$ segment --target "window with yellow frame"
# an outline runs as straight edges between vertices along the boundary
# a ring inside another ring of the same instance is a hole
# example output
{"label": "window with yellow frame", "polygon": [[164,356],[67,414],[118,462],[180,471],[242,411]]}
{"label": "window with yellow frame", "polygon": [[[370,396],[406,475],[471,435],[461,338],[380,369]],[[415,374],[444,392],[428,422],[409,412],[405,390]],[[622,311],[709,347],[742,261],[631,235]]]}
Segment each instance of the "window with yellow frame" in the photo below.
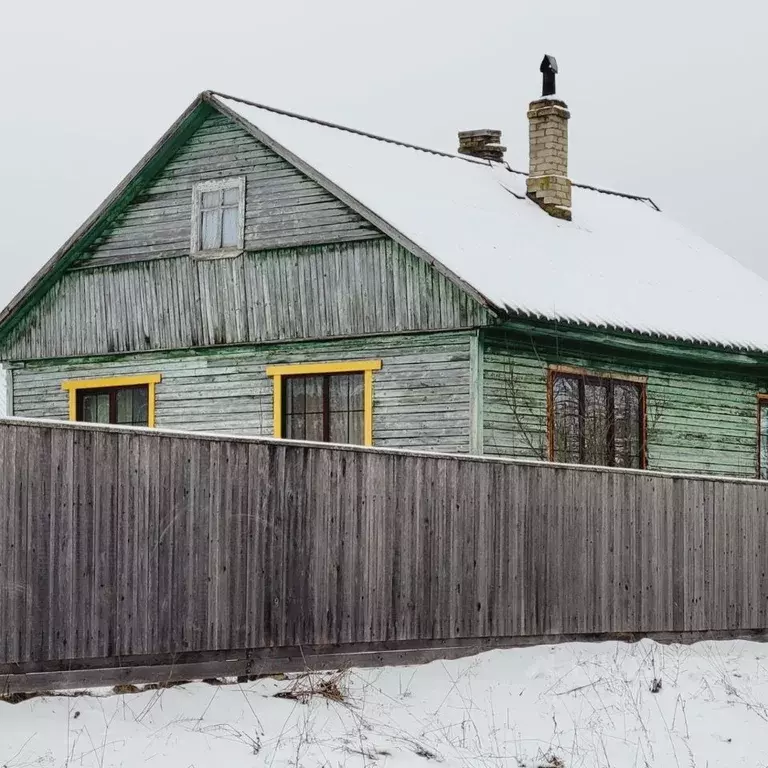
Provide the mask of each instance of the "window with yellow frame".
{"label": "window with yellow frame", "polygon": [[155,427],[155,402],[156,386],[161,380],[161,374],[149,374],[132,376],[75,380],[67,380],[62,383],[62,389],[68,393],[69,399],[68,413],[70,421],[76,421],[134,426]]}
{"label": "window with yellow frame", "polygon": [[280,438],[364,445],[373,445],[373,372],[382,369],[382,360],[351,361],[268,366],[265,373],[273,379],[274,394],[273,409],[274,436]]}

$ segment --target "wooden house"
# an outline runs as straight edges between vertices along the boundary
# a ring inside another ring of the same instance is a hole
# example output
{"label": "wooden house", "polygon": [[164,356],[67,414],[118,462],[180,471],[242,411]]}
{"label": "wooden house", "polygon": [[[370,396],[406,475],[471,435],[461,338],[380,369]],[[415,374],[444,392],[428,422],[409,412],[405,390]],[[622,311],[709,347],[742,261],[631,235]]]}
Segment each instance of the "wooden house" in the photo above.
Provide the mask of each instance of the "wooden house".
{"label": "wooden house", "polygon": [[567,170],[567,106],[552,96],[530,104],[530,174],[508,167],[497,130],[460,133],[459,154],[436,151],[303,117],[214,92],[201,94],[110,196],[0,315],[0,358],[6,368],[11,415],[103,422],[634,467],[768,477],[768,399],[767,283],[723,253],[668,220],[651,200],[570,182]]}

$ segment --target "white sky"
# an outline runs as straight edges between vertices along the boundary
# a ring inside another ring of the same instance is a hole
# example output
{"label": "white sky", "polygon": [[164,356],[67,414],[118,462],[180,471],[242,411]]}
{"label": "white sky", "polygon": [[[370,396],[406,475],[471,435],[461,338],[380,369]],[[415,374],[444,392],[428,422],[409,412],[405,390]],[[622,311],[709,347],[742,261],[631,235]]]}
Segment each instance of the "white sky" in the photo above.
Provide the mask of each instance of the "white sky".
{"label": "white sky", "polygon": [[210,88],[440,148],[455,149],[458,129],[502,128],[511,165],[527,170],[527,102],[540,93],[539,61],[545,52],[558,57],[558,92],[570,105],[570,176],[575,180],[651,196],[666,212],[768,277],[763,231],[768,112],[762,95],[768,52],[763,40],[768,6],[749,0],[646,0],[642,3],[592,0],[521,1],[389,0],[372,4],[360,0],[190,1],[135,0],[127,5],[90,0],[6,3],[0,14],[0,68],[4,93],[0,114],[0,305],[4,305],[106,196],[200,90]]}

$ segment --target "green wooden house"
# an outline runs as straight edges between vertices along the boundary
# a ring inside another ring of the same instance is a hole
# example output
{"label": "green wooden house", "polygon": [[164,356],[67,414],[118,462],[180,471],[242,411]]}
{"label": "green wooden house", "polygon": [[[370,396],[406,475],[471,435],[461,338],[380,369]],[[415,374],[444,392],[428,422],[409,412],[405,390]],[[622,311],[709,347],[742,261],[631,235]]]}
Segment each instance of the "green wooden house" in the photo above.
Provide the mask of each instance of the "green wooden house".
{"label": "green wooden house", "polygon": [[768,477],[768,419],[760,418],[768,389],[768,284],[723,253],[669,221],[650,200],[570,182],[567,171],[567,105],[551,96],[530,104],[530,173],[508,167],[498,131],[464,131],[457,154],[435,151],[289,113],[214,92],[201,94],[112,194],[0,315],[0,357],[6,370],[8,410],[14,416],[76,420],[669,470]]}

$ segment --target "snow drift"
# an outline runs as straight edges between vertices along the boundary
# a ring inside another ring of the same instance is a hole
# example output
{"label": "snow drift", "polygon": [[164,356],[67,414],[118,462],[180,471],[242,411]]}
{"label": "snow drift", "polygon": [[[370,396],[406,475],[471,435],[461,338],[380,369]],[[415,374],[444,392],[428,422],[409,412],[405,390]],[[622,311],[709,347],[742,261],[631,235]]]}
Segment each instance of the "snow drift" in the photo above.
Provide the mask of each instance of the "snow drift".
{"label": "snow drift", "polygon": [[12,768],[35,766],[126,767],[153,765],[174,768],[229,766],[391,768],[538,766],[574,768],[590,766],[639,767],[765,765],[768,761],[768,645],[741,640],[665,646],[648,640],[637,643],[579,643],[495,651],[456,661],[437,661],[424,666],[366,669],[219,685],[199,682],[178,687],[115,695],[108,691],[36,698],[16,704],[0,703],[0,765]]}

